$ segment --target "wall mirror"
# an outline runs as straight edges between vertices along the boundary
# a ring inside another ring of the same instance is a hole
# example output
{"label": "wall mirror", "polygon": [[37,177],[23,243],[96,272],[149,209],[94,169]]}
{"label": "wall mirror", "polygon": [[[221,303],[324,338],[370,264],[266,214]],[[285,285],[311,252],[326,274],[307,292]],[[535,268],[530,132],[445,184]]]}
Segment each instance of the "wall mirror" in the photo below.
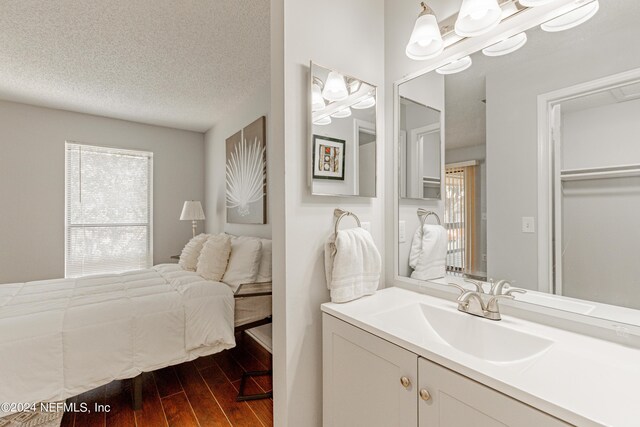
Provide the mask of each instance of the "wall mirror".
{"label": "wall mirror", "polygon": [[[636,221],[640,210],[640,64],[640,1],[621,0],[613,2],[588,2],[596,12],[585,23],[565,31],[556,31],[558,22],[538,22],[532,27],[509,27],[510,46],[486,44],[483,49],[459,47],[450,59],[456,66],[444,66],[397,82],[395,89],[395,134],[398,153],[397,218],[398,278],[416,277],[410,264],[412,240],[421,228],[417,207],[438,213],[446,230],[446,276],[428,280],[442,285],[454,277],[510,279],[514,286],[529,290],[517,300],[629,324],[640,325],[640,227]],[[407,99],[439,111],[441,125],[442,165],[441,199],[412,201],[404,153],[411,138],[407,136]]]}
{"label": "wall mirror", "polygon": [[311,62],[309,98],[311,103],[309,120],[310,138],[310,181],[312,195],[376,197],[376,152],[377,148],[376,119],[377,103],[375,86],[358,79],[318,65]]}
{"label": "wall mirror", "polygon": [[[400,85],[398,150],[399,166],[399,189],[401,198],[412,199],[440,199],[443,165],[443,140],[441,136],[442,121],[441,108],[439,104],[429,99],[428,92],[421,95],[419,90],[411,90],[414,82],[410,81]],[[416,80],[421,83],[421,78]]]}

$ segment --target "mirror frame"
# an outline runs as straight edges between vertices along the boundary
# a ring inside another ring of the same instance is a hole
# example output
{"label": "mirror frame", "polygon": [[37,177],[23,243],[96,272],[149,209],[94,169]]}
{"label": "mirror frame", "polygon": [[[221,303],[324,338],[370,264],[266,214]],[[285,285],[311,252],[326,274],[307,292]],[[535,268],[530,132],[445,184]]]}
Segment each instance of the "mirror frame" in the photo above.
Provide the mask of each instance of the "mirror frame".
{"label": "mirror frame", "polygon": [[[444,198],[445,168],[445,164],[444,153],[445,149],[444,126],[444,119],[442,111],[430,106],[426,105],[407,97],[398,94],[399,99],[404,99],[406,100],[433,111],[436,111],[439,115],[440,150],[440,192],[440,197],[399,197],[403,200],[420,201],[442,201]],[[394,144],[399,150],[399,142]],[[398,104],[398,118],[400,113],[399,106]],[[400,89],[401,82],[398,86],[398,93]],[[400,176],[400,169],[398,169],[398,176]],[[395,135],[395,139],[397,139],[399,135]],[[405,169],[405,179],[407,172]],[[405,141],[408,145],[409,140]]]}
{"label": "mirror frame", "polygon": [[[307,115],[307,178],[309,191],[311,196],[353,198],[365,198],[373,199],[378,197],[378,151],[380,148],[379,142],[380,128],[378,122],[380,118],[379,113],[379,107],[378,86],[338,70],[325,66],[311,60],[309,65],[307,94],[308,98],[307,107],[308,108]],[[313,73],[313,69],[314,65],[331,71],[335,71],[346,77],[350,77],[370,86],[374,89],[375,103],[375,118],[374,122],[376,135],[374,165],[374,195],[356,195],[323,193],[317,193],[313,191],[313,117],[312,99]]]}
{"label": "mirror frame", "polygon": [[[425,66],[419,70],[406,75],[401,79],[393,83],[393,112],[392,116],[393,142],[393,180],[392,215],[387,220],[387,227],[392,227],[393,245],[393,285],[455,301],[457,295],[456,291],[433,281],[422,281],[399,275],[399,209],[401,200],[398,187],[399,183],[398,169],[399,163],[397,148],[399,143],[398,139],[400,107],[400,85],[458,59],[477,52],[502,40],[537,26],[559,15],[575,8],[575,0],[557,0],[546,5],[526,9],[501,22],[495,29],[484,35],[472,38],[467,38],[445,49],[444,53],[435,59],[425,61]],[[504,312],[554,326],[571,329],[582,333],[640,347],[640,321],[636,324],[608,318],[596,317],[548,306],[520,301],[503,301]],[[566,297],[555,295],[545,294],[562,302]],[[538,153],[538,162],[544,160],[543,153]],[[538,134],[538,140],[545,137]],[[429,202],[438,202],[436,199]]]}

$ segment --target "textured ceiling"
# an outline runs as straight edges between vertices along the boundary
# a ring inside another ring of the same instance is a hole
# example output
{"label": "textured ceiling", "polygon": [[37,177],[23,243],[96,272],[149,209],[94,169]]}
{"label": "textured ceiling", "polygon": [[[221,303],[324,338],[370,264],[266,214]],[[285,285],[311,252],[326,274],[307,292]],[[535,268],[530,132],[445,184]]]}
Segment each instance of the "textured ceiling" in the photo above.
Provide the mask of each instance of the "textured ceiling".
{"label": "textured ceiling", "polygon": [[50,0],[0,0],[0,99],[203,132],[207,130],[228,112],[245,101],[269,80],[269,0],[225,0]]}

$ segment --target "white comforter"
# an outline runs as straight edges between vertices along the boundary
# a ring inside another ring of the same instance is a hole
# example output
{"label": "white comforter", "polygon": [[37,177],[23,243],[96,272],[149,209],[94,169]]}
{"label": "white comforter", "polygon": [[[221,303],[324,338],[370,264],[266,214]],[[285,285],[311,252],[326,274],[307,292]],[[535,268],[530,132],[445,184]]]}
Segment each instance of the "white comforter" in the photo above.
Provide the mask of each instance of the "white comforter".
{"label": "white comforter", "polygon": [[234,300],[232,290],[225,284],[206,280],[195,273],[185,271],[175,264],[164,264],[149,269],[114,275],[93,276],[77,279],[64,279],[0,285],[0,402],[33,402],[65,399],[117,379],[132,378],[140,373],[179,363],[234,346]]}

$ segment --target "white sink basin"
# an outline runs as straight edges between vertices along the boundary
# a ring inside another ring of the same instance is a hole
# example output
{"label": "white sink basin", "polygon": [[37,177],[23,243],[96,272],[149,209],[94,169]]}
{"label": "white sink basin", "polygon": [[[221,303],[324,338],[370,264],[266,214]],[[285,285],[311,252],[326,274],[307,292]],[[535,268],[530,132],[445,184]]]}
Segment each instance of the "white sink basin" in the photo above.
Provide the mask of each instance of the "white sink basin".
{"label": "white sink basin", "polygon": [[543,353],[551,347],[553,341],[512,328],[503,321],[494,321],[474,316],[451,309],[416,303],[374,315],[378,320],[384,322],[386,326],[411,335],[419,334],[426,338],[437,339],[447,345],[465,353],[491,363],[511,363],[529,360]]}

